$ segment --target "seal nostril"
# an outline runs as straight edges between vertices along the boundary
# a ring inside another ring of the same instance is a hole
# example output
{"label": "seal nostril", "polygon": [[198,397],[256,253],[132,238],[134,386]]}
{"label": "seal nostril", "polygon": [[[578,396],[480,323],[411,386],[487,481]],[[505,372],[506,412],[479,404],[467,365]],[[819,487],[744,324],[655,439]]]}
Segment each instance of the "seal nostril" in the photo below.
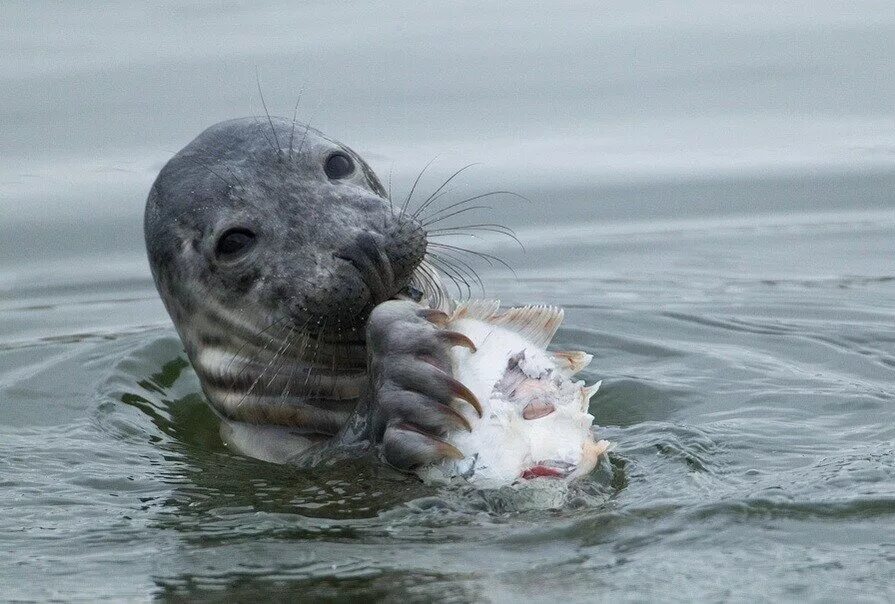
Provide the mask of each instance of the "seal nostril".
{"label": "seal nostril", "polygon": [[347,261],[357,270],[370,291],[374,304],[387,300],[395,294],[395,280],[391,262],[375,238],[370,233],[361,233],[352,244],[340,252],[332,254],[335,257]]}
{"label": "seal nostril", "polygon": [[362,264],[357,261],[355,256],[349,254],[345,254],[333,252],[332,257],[340,259],[347,262],[360,272],[363,273],[364,268]]}

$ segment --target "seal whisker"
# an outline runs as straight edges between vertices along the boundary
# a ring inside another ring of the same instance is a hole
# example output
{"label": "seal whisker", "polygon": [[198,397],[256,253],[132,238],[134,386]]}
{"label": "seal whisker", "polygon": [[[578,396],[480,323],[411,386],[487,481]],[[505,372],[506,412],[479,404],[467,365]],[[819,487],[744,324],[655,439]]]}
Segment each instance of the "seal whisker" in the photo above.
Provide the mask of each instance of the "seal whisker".
{"label": "seal whisker", "polygon": [[477,236],[471,233],[463,232],[466,230],[491,232],[503,235],[512,239],[525,251],[524,245],[518,237],[514,230],[499,224],[491,223],[484,223],[480,224],[464,225],[453,227],[444,227],[427,231],[427,236],[432,237],[463,235],[478,238]]}
{"label": "seal whisker", "polygon": [[[267,365],[249,389],[245,397],[240,402],[237,407],[241,406],[248,395],[250,395],[262,377],[268,372],[275,361],[280,360],[274,370],[273,374],[268,381],[266,388],[269,389],[280,374],[284,365],[288,362],[287,350],[294,345],[292,338],[293,333],[297,330],[302,334],[303,328],[297,329],[296,324],[290,322],[290,331],[283,340],[283,343],[275,353]],[[280,395],[280,399],[284,402],[290,393],[289,391],[296,367],[300,365],[300,360],[293,357],[292,368],[289,379]],[[305,343],[307,338],[303,333]],[[265,393],[259,393],[261,397]]]}
{"label": "seal whisker", "polygon": [[453,245],[437,242],[429,242],[430,246],[449,250],[453,250],[462,253],[472,254],[481,258],[487,262],[489,266],[493,267],[495,261],[502,264],[508,269],[512,268],[502,259],[494,255]]}
{"label": "seal whisker", "polygon": [[392,161],[389,168],[388,180],[387,197],[389,204],[392,216],[394,216],[394,206],[392,196],[392,179],[395,162]]}
{"label": "seal whisker", "polygon": [[296,367],[298,366],[298,362],[292,362],[289,376],[282,391],[281,390],[280,398],[281,402],[285,402],[290,393],[290,389],[295,372]]}
{"label": "seal whisker", "polygon": [[418,266],[411,278],[411,286],[416,288],[422,291],[424,296],[429,297],[430,295],[434,295],[436,289],[432,277],[428,274],[426,263],[424,262],[419,266]]}
{"label": "seal whisker", "polygon": [[467,169],[480,164],[476,163],[471,163],[457,170],[440,185],[420,206],[413,214],[411,218],[415,218],[431,204],[436,196],[455,178]]}
{"label": "seal whisker", "polygon": [[429,254],[426,256],[431,260],[434,265],[453,281],[458,291],[459,297],[463,298],[463,291],[459,283],[462,282],[466,285],[467,293],[471,295],[471,288],[468,282],[457,270],[446,263],[442,258]]}
{"label": "seal whisker", "polygon": [[[453,269],[445,267],[441,260],[432,258],[433,264],[451,280],[457,290],[457,298],[462,300],[470,297],[471,293],[471,289],[466,280]],[[466,291],[464,292],[460,285],[462,282],[466,287]]]}
{"label": "seal whisker", "polygon": [[256,83],[260,98],[273,136],[276,143],[275,151],[279,154],[281,151],[280,143],[269,112],[266,103],[263,93],[260,81],[260,71],[256,64]]}
{"label": "seal whisker", "polygon": [[[232,170],[228,164],[224,163],[223,165],[228,174],[234,178],[243,188],[245,188],[245,184],[239,176]],[[208,165],[202,162],[202,166],[213,174],[214,173]],[[209,161],[214,161],[214,158],[206,156],[205,159]],[[231,187],[233,187],[233,184],[228,182],[227,184]],[[215,174],[219,179],[221,177]]]}
{"label": "seal whisker", "polygon": [[316,340],[313,356],[312,360],[309,363],[308,373],[305,380],[305,387],[307,387],[317,356],[319,350],[319,346],[324,334],[325,330],[326,322],[325,318],[320,330],[317,335]]}
{"label": "seal whisker", "polygon": [[305,124],[305,131],[303,135],[302,140],[297,151],[298,154],[300,155],[304,147],[310,128],[310,123]]}
{"label": "seal whisker", "polygon": [[435,233],[453,231],[461,231],[465,229],[477,229],[488,228],[497,229],[506,234],[516,234],[513,229],[504,225],[497,223],[476,223],[472,224],[468,224],[445,227],[441,227],[427,231],[427,233]]}
{"label": "seal whisker", "polygon": [[[431,291],[441,293],[438,290],[438,286],[437,281],[431,273],[427,264],[424,269],[421,267],[420,273],[424,281],[423,285],[423,289],[427,291]],[[440,294],[438,299],[440,300]]]}
{"label": "seal whisker", "polygon": [[[424,217],[423,224],[430,224],[434,223],[433,219],[444,213],[449,211],[455,208],[477,200],[498,195],[506,195],[531,202],[529,198],[515,192],[506,190],[497,190],[480,194],[458,201],[439,209]],[[437,220],[442,220],[442,217]]]}
{"label": "seal whisker", "polygon": [[468,263],[457,255],[448,250],[442,250],[441,257],[443,261],[448,261],[457,268],[462,268],[465,274],[478,283],[483,295],[485,295],[485,288],[482,280],[475,269]]}
{"label": "seal whisker", "polygon": [[432,200],[433,203],[438,200],[456,191],[455,187],[448,187],[433,197]]}
{"label": "seal whisker", "polygon": [[[300,364],[298,361],[294,361],[291,368],[288,380],[287,380],[280,397],[282,402],[285,402],[286,398],[292,393],[290,389],[295,375],[296,370]],[[305,337],[302,342],[303,344],[308,340]]]}
{"label": "seal whisker", "polygon": [[428,269],[433,273],[426,276],[430,283],[438,283],[438,289],[434,295],[434,301],[430,296],[430,300],[436,308],[441,308],[443,305],[445,300],[449,300],[450,296],[447,292],[447,286],[441,277],[441,273],[435,265],[430,262],[429,264],[430,268]]}
{"label": "seal whisker", "polygon": [[270,139],[270,138],[262,126],[259,118],[257,115],[253,114],[257,130],[274,151],[278,151],[278,150],[273,140]]}
{"label": "seal whisker", "polygon": [[[306,335],[308,334],[303,334],[302,340],[297,351],[296,358],[299,359],[294,362],[286,388],[283,395],[284,397],[292,395],[290,389],[296,370],[302,365],[300,361],[304,359],[304,355],[307,348],[310,343],[311,338]],[[301,331],[303,332],[310,322],[310,318],[304,322]]]}
{"label": "seal whisker", "polygon": [[494,266],[492,261],[499,263],[509,270],[517,278],[519,278],[512,266],[500,257],[487,253],[442,243],[434,242],[430,242],[430,245],[436,247],[450,249],[465,253],[471,254],[479,257],[485,260],[490,266]]}
{"label": "seal whisker", "polygon": [[288,156],[291,160],[293,149],[293,144],[297,114],[297,110],[301,100],[304,91],[300,90],[299,94],[294,107],[292,122],[290,131],[289,146]]}
{"label": "seal whisker", "polygon": [[[224,373],[228,373],[233,362],[249,344],[247,339],[234,354],[224,371]],[[261,337],[266,332],[270,329],[286,320],[286,316],[273,321],[257,333],[257,337]]]}
{"label": "seal whisker", "polygon": [[415,179],[409,192],[403,203],[400,215],[402,217],[404,216],[413,195],[422,177],[426,171],[436,160],[438,156],[436,155],[425,165]]}
{"label": "seal whisker", "polygon": [[411,286],[415,287],[423,292],[423,297],[431,303],[431,297],[430,293],[434,291],[433,283],[431,278],[425,270],[420,266],[414,274],[411,280]]}
{"label": "seal whisker", "polygon": [[196,156],[188,156],[186,159],[201,167],[205,169],[210,173],[219,179],[230,188],[232,188],[235,186],[231,182],[213,170],[211,168],[208,164],[202,161]]}
{"label": "seal whisker", "polygon": [[430,303],[437,308],[441,308],[445,306],[448,299],[448,294],[444,285],[438,274],[437,269],[428,262],[424,260],[418,267],[418,271],[421,276],[420,284],[425,291],[430,295]]}
{"label": "seal whisker", "polygon": [[[271,359],[252,383],[240,400],[236,403],[235,409],[238,411],[244,402],[251,394],[258,383],[264,376],[279,356],[279,350]],[[271,342],[275,339],[273,336]],[[266,351],[267,346],[266,344],[265,349]]]}
{"label": "seal whisker", "polygon": [[[285,329],[284,323],[288,319],[285,317],[277,320],[257,334],[259,337],[273,326],[280,326]],[[241,355],[241,352],[251,343],[247,340],[233,356],[225,371],[227,373],[229,373],[230,364]],[[257,352],[262,356],[272,342],[277,339],[276,335],[271,334],[267,339],[263,347]],[[235,377],[238,378],[245,369],[244,367]]]}
{"label": "seal whisker", "polygon": [[[285,402],[288,397],[292,395],[290,391],[296,368],[301,365],[300,359],[293,356],[290,363],[289,356],[284,352],[294,345],[292,338],[292,330],[287,337],[283,352],[280,356],[281,361],[276,368],[274,373],[267,385],[268,390],[279,375],[282,369],[287,363],[291,364],[291,369],[289,373],[289,377],[279,397],[280,402]],[[307,337],[302,338],[307,342]],[[292,329],[295,330],[294,324]],[[302,330],[298,330],[300,334]]]}
{"label": "seal whisker", "polygon": [[[330,373],[332,381],[330,387],[330,391],[335,392],[337,388],[336,365],[336,355],[331,353],[331,362]],[[342,333],[341,326],[341,322],[337,320],[337,329],[336,336],[337,340],[341,338]]]}
{"label": "seal whisker", "polygon": [[484,241],[484,238],[480,236],[473,233],[460,232],[452,233],[447,233],[429,232],[426,236],[430,238],[449,237],[455,237],[464,236]]}
{"label": "seal whisker", "polygon": [[247,188],[245,183],[239,177],[230,167],[228,164],[223,164],[228,173],[232,177],[240,184],[243,189]]}
{"label": "seal whisker", "polygon": [[[226,368],[224,373],[229,373],[230,366],[235,360],[241,356],[242,352],[247,346],[256,346],[256,355],[260,356],[263,355],[274,341],[278,339],[278,334],[282,333],[288,326],[286,316],[275,321],[269,326],[257,333],[257,338],[274,326],[282,328],[276,334],[272,333],[264,340],[264,344],[260,349],[249,340],[245,341],[234,354]],[[237,379],[246,368],[245,366],[236,374]]]}
{"label": "seal whisker", "polygon": [[452,273],[456,274],[459,276],[467,276],[473,278],[467,273],[466,273],[448,257],[442,253],[441,254],[428,251],[427,258],[432,260],[440,266],[446,266],[450,268]]}
{"label": "seal whisker", "polygon": [[[313,381],[308,382],[309,375],[306,379],[306,388],[311,387],[307,392],[307,396],[313,399],[324,398],[324,388],[326,384],[325,376],[325,367],[324,363],[320,361],[319,355],[321,351],[318,340],[318,344],[315,349],[311,366],[322,370],[316,374]],[[335,377],[335,356],[330,350],[331,363],[332,365],[331,376]],[[335,387],[336,382],[333,382],[333,387]]]}
{"label": "seal whisker", "polygon": [[452,217],[468,212],[478,210],[493,210],[493,206],[478,205],[473,206],[468,206],[452,213],[438,218],[429,220],[421,223],[424,228],[427,228],[432,225]]}
{"label": "seal whisker", "polygon": [[[446,250],[442,250],[442,254],[439,255],[442,261],[448,264],[471,280],[479,285],[483,296],[485,293],[485,289],[483,281],[473,267],[468,263],[462,259],[456,256],[448,255]],[[470,290],[470,297],[472,295]]]}
{"label": "seal whisker", "polygon": [[[200,166],[204,167],[226,183],[231,188],[233,188],[233,184],[225,179],[221,176],[210,169],[209,163],[201,162],[199,158],[193,155],[190,159],[198,162]],[[228,174],[239,184],[245,189],[245,184],[233,171],[227,163],[222,164],[225,169],[226,169]],[[207,161],[213,161],[214,158],[205,156]]]}
{"label": "seal whisker", "polygon": [[282,345],[274,357],[275,359],[279,354],[281,361],[270,380],[269,380],[267,384],[268,389],[279,374],[279,371],[285,361],[285,355],[282,354],[290,344],[290,339],[296,326],[292,325],[289,332],[284,339]]}

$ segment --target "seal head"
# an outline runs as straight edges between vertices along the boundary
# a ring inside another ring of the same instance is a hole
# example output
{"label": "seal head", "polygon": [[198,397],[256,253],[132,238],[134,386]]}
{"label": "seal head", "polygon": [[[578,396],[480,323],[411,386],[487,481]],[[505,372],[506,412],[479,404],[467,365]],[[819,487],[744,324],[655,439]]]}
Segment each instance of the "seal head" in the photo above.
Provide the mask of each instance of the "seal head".
{"label": "seal head", "polygon": [[346,419],[364,387],[365,365],[364,326],[372,309],[410,285],[426,254],[426,235],[418,221],[393,206],[376,175],[354,151],[314,129],[280,117],[264,121],[246,118],[223,122],[208,128],[164,166],[152,187],[145,209],[145,234],[149,260],[154,280],[211,404],[227,418],[255,423],[299,427],[312,433],[333,434]]}

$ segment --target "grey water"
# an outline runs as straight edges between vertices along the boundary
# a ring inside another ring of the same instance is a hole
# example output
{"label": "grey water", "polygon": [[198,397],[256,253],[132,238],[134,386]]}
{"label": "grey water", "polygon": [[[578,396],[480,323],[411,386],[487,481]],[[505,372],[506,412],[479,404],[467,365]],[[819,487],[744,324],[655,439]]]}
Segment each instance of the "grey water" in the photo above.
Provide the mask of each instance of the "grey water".
{"label": "grey water", "polygon": [[[390,601],[662,601],[725,600],[891,601],[895,596],[895,159],[895,13],[890,2],[633,2],[619,3],[331,3],[327,2],[99,3],[3,2],[0,14],[0,600],[258,600],[375,598]],[[208,125],[232,117],[264,114],[257,81],[270,112],[305,120],[362,153],[401,200],[424,164],[437,157],[420,184],[424,196],[465,163],[476,163],[443,203],[495,189],[511,189],[532,201],[495,198],[488,208],[441,223],[495,222],[514,228],[526,249],[497,236],[456,240],[508,260],[516,272],[477,262],[488,295],[509,304],[552,303],[568,310],[555,345],[594,354],[586,381],[605,380],[590,409],[614,449],[600,469],[557,501],[538,502],[510,493],[476,493],[427,486],[378,466],[360,463],[309,471],[248,459],[227,449],[149,276],[142,240],[142,208],[149,186],[164,161]]]}

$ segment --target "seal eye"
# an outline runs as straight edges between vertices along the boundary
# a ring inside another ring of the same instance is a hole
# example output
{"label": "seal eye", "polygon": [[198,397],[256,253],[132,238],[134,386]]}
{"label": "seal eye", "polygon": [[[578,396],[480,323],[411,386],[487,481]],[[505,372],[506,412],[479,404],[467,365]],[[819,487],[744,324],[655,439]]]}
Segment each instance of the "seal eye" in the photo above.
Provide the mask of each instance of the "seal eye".
{"label": "seal eye", "polygon": [[244,228],[233,228],[224,232],[218,240],[215,248],[215,252],[219,259],[230,260],[244,253],[254,244],[256,237],[252,231]]}
{"label": "seal eye", "polygon": [[327,177],[334,180],[344,178],[350,175],[354,170],[354,166],[353,161],[346,155],[338,152],[329,156],[326,161],[324,166],[324,170]]}

